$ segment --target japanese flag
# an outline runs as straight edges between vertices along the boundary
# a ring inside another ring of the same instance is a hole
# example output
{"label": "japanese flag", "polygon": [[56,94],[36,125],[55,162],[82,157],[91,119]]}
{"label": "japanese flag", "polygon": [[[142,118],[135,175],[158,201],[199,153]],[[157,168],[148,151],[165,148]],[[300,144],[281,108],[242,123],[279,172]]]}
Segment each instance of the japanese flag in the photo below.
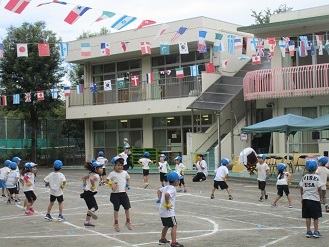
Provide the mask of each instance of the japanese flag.
{"label": "japanese flag", "polygon": [[17,44],[17,57],[28,57],[28,51],[27,44]]}

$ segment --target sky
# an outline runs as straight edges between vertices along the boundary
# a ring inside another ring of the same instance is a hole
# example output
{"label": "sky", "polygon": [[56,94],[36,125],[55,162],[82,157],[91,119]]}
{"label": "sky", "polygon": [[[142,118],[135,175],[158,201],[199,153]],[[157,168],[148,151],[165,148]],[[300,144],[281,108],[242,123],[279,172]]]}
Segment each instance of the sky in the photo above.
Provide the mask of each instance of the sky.
{"label": "sky", "polygon": [[[7,34],[6,29],[11,25],[18,27],[24,22],[33,22],[41,20],[47,22],[47,28],[53,30],[64,41],[70,41],[74,40],[84,31],[98,32],[102,26],[109,28],[120,16],[124,14],[137,17],[137,20],[123,29],[124,30],[135,28],[144,20],[153,20],[160,24],[161,23],[200,16],[208,17],[245,26],[254,24],[254,19],[251,15],[251,10],[260,11],[269,8],[273,10],[279,7],[280,4],[285,4],[295,10],[320,6],[328,4],[328,0],[319,0],[315,1],[305,0],[287,0],[283,2],[270,0],[224,0],[179,0],[167,0],[163,1],[155,0],[61,0],[71,4],[65,5],[55,4],[55,3],[39,7],[35,7],[41,3],[50,2],[53,0],[32,0],[31,2],[21,14],[12,13],[4,8],[10,0],[0,0],[0,42]],[[87,6],[93,8],[85,13],[77,22],[72,25],[67,24],[64,20],[67,15],[75,5]],[[92,24],[101,14],[103,10],[117,13],[117,15],[109,19],[96,23]]]}

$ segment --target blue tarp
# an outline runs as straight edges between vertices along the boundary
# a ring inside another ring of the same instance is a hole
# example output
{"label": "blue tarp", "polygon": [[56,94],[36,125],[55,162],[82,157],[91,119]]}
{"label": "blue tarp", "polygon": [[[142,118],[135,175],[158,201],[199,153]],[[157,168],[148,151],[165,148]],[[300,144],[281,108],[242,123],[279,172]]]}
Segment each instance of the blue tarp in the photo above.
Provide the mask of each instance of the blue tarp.
{"label": "blue tarp", "polygon": [[295,131],[312,130],[329,130],[329,115],[323,115],[323,116],[300,123],[295,125],[294,126]]}

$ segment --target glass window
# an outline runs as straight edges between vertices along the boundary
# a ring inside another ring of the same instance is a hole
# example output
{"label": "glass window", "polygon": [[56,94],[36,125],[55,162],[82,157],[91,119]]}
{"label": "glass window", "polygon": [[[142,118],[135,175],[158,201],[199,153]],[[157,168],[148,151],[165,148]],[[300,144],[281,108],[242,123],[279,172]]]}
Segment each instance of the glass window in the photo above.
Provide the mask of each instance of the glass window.
{"label": "glass window", "polygon": [[97,121],[93,122],[93,129],[96,130],[104,130],[104,121]]}
{"label": "glass window", "polygon": [[125,61],[123,62],[118,62],[117,65],[117,71],[128,71],[129,69],[129,61]]}
{"label": "glass window", "polygon": [[142,147],[143,145],[142,135],[142,131],[141,130],[137,130],[135,131],[130,131],[130,136],[129,143],[131,146],[138,147]]}
{"label": "glass window", "polygon": [[105,147],[116,147],[117,145],[116,132],[105,132]]}
{"label": "glass window", "polygon": [[160,129],[162,130],[154,130],[153,132],[153,136],[154,142],[153,144],[155,148],[160,147],[165,147],[166,145],[166,130],[164,129]]}
{"label": "glass window", "polygon": [[[183,125],[185,126],[188,125],[186,126],[191,126],[192,124],[192,116],[190,115],[186,115],[188,116],[183,116]],[[196,117],[198,116],[194,115],[194,119],[196,119]]]}
{"label": "glass window", "polygon": [[93,82],[99,82],[103,81],[103,76],[94,76],[93,78]]}
{"label": "glass window", "polygon": [[182,54],[181,57],[181,63],[191,62],[195,61],[195,51],[192,51],[187,54]]}
{"label": "glass window", "polygon": [[130,61],[130,69],[136,69],[141,68],[141,59],[137,59],[139,60],[134,60]]}
{"label": "glass window", "polygon": [[105,129],[116,129],[117,127],[116,123],[118,122],[115,120],[108,120],[106,121],[105,122]]}
{"label": "glass window", "polygon": [[122,119],[118,121],[119,125],[119,129],[127,129],[128,127],[128,121],[130,120],[126,119]]}
{"label": "glass window", "polygon": [[93,74],[99,74],[103,73],[103,65],[97,65],[93,66]]}
{"label": "glass window", "polygon": [[143,126],[143,124],[142,119],[131,119],[130,118],[129,123],[130,128],[142,128]]}
{"label": "glass window", "polygon": [[115,74],[112,74],[108,75],[104,75],[104,80],[115,80],[116,78]]}
{"label": "glass window", "polygon": [[112,64],[105,64],[104,67],[104,73],[116,72],[115,71],[115,63],[110,63]]}
{"label": "glass window", "polygon": [[180,116],[176,116],[174,117],[170,116],[166,118],[167,122],[167,126],[180,126]]}
{"label": "glass window", "polygon": [[174,64],[179,63],[179,54],[173,54],[165,56],[166,65],[167,64]]}
{"label": "glass window", "polygon": [[164,117],[154,117],[153,120],[153,127],[165,127],[166,125],[166,118]]}
{"label": "glass window", "polygon": [[103,137],[105,137],[103,132],[95,132],[94,135],[94,146],[97,147],[104,147],[105,142],[105,138]]}
{"label": "glass window", "polygon": [[158,66],[163,66],[165,64],[164,60],[165,62],[164,56],[159,56],[155,57],[152,57],[152,65],[153,67]]}

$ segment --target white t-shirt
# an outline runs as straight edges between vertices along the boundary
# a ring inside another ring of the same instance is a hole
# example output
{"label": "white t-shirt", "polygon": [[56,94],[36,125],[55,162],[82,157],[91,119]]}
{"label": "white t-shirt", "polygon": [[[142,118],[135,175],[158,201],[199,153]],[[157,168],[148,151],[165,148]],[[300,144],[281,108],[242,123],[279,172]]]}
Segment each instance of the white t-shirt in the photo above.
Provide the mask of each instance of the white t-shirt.
{"label": "white t-shirt", "polygon": [[[201,160],[199,163],[199,160],[196,164],[197,173],[198,172],[203,172],[207,177],[208,175],[208,171],[207,164],[205,160]],[[204,168],[203,170],[201,167],[201,166]]]}
{"label": "white t-shirt", "polygon": [[49,183],[50,193],[52,195],[57,197],[63,195],[63,191],[61,187],[60,187],[62,183],[66,181],[66,179],[64,175],[60,172],[51,172],[49,175],[44,178],[44,181],[48,183]]}
{"label": "white t-shirt", "polygon": [[102,168],[105,168],[105,164],[109,163],[108,162],[108,161],[105,157],[101,156],[99,156],[96,160],[96,162],[103,165]]}
{"label": "white t-shirt", "polygon": [[[95,173],[91,173],[90,172],[89,177],[90,178],[86,179],[86,187],[83,189],[86,191],[98,192],[97,191],[100,180],[100,178],[99,174]],[[92,185],[90,181],[91,178],[95,176],[97,178],[94,181],[95,190],[92,191],[91,189]]]}
{"label": "white t-shirt", "polygon": [[329,175],[329,169],[324,166],[319,166],[316,172],[316,174],[318,174],[323,182],[324,182],[324,184],[321,188],[321,190],[326,190],[326,187],[327,179]]}
{"label": "white t-shirt", "polygon": [[125,152],[121,152],[123,153],[119,154],[120,157],[124,159],[124,165],[128,165],[127,164],[128,153],[127,155]]}
{"label": "white t-shirt", "polygon": [[127,179],[130,179],[130,177],[127,171],[123,170],[121,171],[123,172],[118,173],[120,172],[113,171],[109,174],[107,178],[108,180],[113,182],[117,184],[118,188],[117,190],[112,192],[113,193],[127,192],[126,191],[126,187]]}
{"label": "white t-shirt", "polygon": [[20,174],[15,170],[11,170],[7,176],[7,179],[6,184],[7,188],[15,188],[17,184],[18,178],[19,180]]}
{"label": "white t-shirt", "polygon": [[[24,182],[23,190],[24,192],[29,191],[33,191],[35,188],[34,181],[35,177],[34,173],[30,172],[26,172],[24,176],[21,176],[21,178]],[[25,179],[25,176],[30,183],[30,184],[28,187],[27,182]]]}
{"label": "white t-shirt", "polygon": [[288,178],[288,173],[286,172],[284,172],[282,177],[280,180],[280,174],[278,174],[277,179],[276,185],[288,185],[288,180],[287,182]]}
{"label": "white t-shirt", "polygon": [[10,173],[11,169],[7,167],[4,167],[0,169],[0,178],[1,180],[5,180],[6,179],[8,174]]}
{"label": "white t-shirt", "polygon": [[258,176],[257,180],[261,181],[265,181],[266,179],[266,171],[269,170],[269,165],[268,167],[267,163],[262,163],[264,164],[257,163],[256,168],[258,171]]}
{"label": "white t-shirt", "polygon": [[223,165],[221,166],[216,169],[215,170],[215,175],[214,180],[217,181],[224,181],[223,177],[227,177],[225,176],[229,174],[228,168],[225,166]]}
{"label": "white t-shirt", "polygon": [[169,164],[165,161],[163,162],[158,162],[158,166],[159,172],[164,173],[168,173],[169,168],[170,170]]}
{"label": "white t-shirt", "polygon": [[315,174],[307,174],[303,176],[299,184],[303,189],[303,193],[302,198],[305,199],[316,201],[320,201],[319,193],[318,192],[318,188],[324,185],[319,175]]}
{"label": "white t-shirt", "polygon": [[149,169],[149,165],[151,162],[152,161],[148,158],[144,158],[146,157],[139,159],[139,162],[143,163],[142,164],[142,169]]}
{"label": "white t-shirt", "polygon": [[175,170],[178,174],[184,175],[184,170],[186,169],[185,165],[184,165],[181,163],[177,164],[176,163]]}
{"label": "white t-shirt", "polygon": [[[167,185],[167,186],[160,188],[161,193],[162,193],[160,201],[159,209],[160,217],[170,217],[175,216],[175,201],[177,193],[177,192],[174,186],[172,185]],[[165,203],[165,194],[168,193],[170,197],[169,196],[169,201],[171,204],[171,208],[172,209],[168,210],[162,205]]]}

